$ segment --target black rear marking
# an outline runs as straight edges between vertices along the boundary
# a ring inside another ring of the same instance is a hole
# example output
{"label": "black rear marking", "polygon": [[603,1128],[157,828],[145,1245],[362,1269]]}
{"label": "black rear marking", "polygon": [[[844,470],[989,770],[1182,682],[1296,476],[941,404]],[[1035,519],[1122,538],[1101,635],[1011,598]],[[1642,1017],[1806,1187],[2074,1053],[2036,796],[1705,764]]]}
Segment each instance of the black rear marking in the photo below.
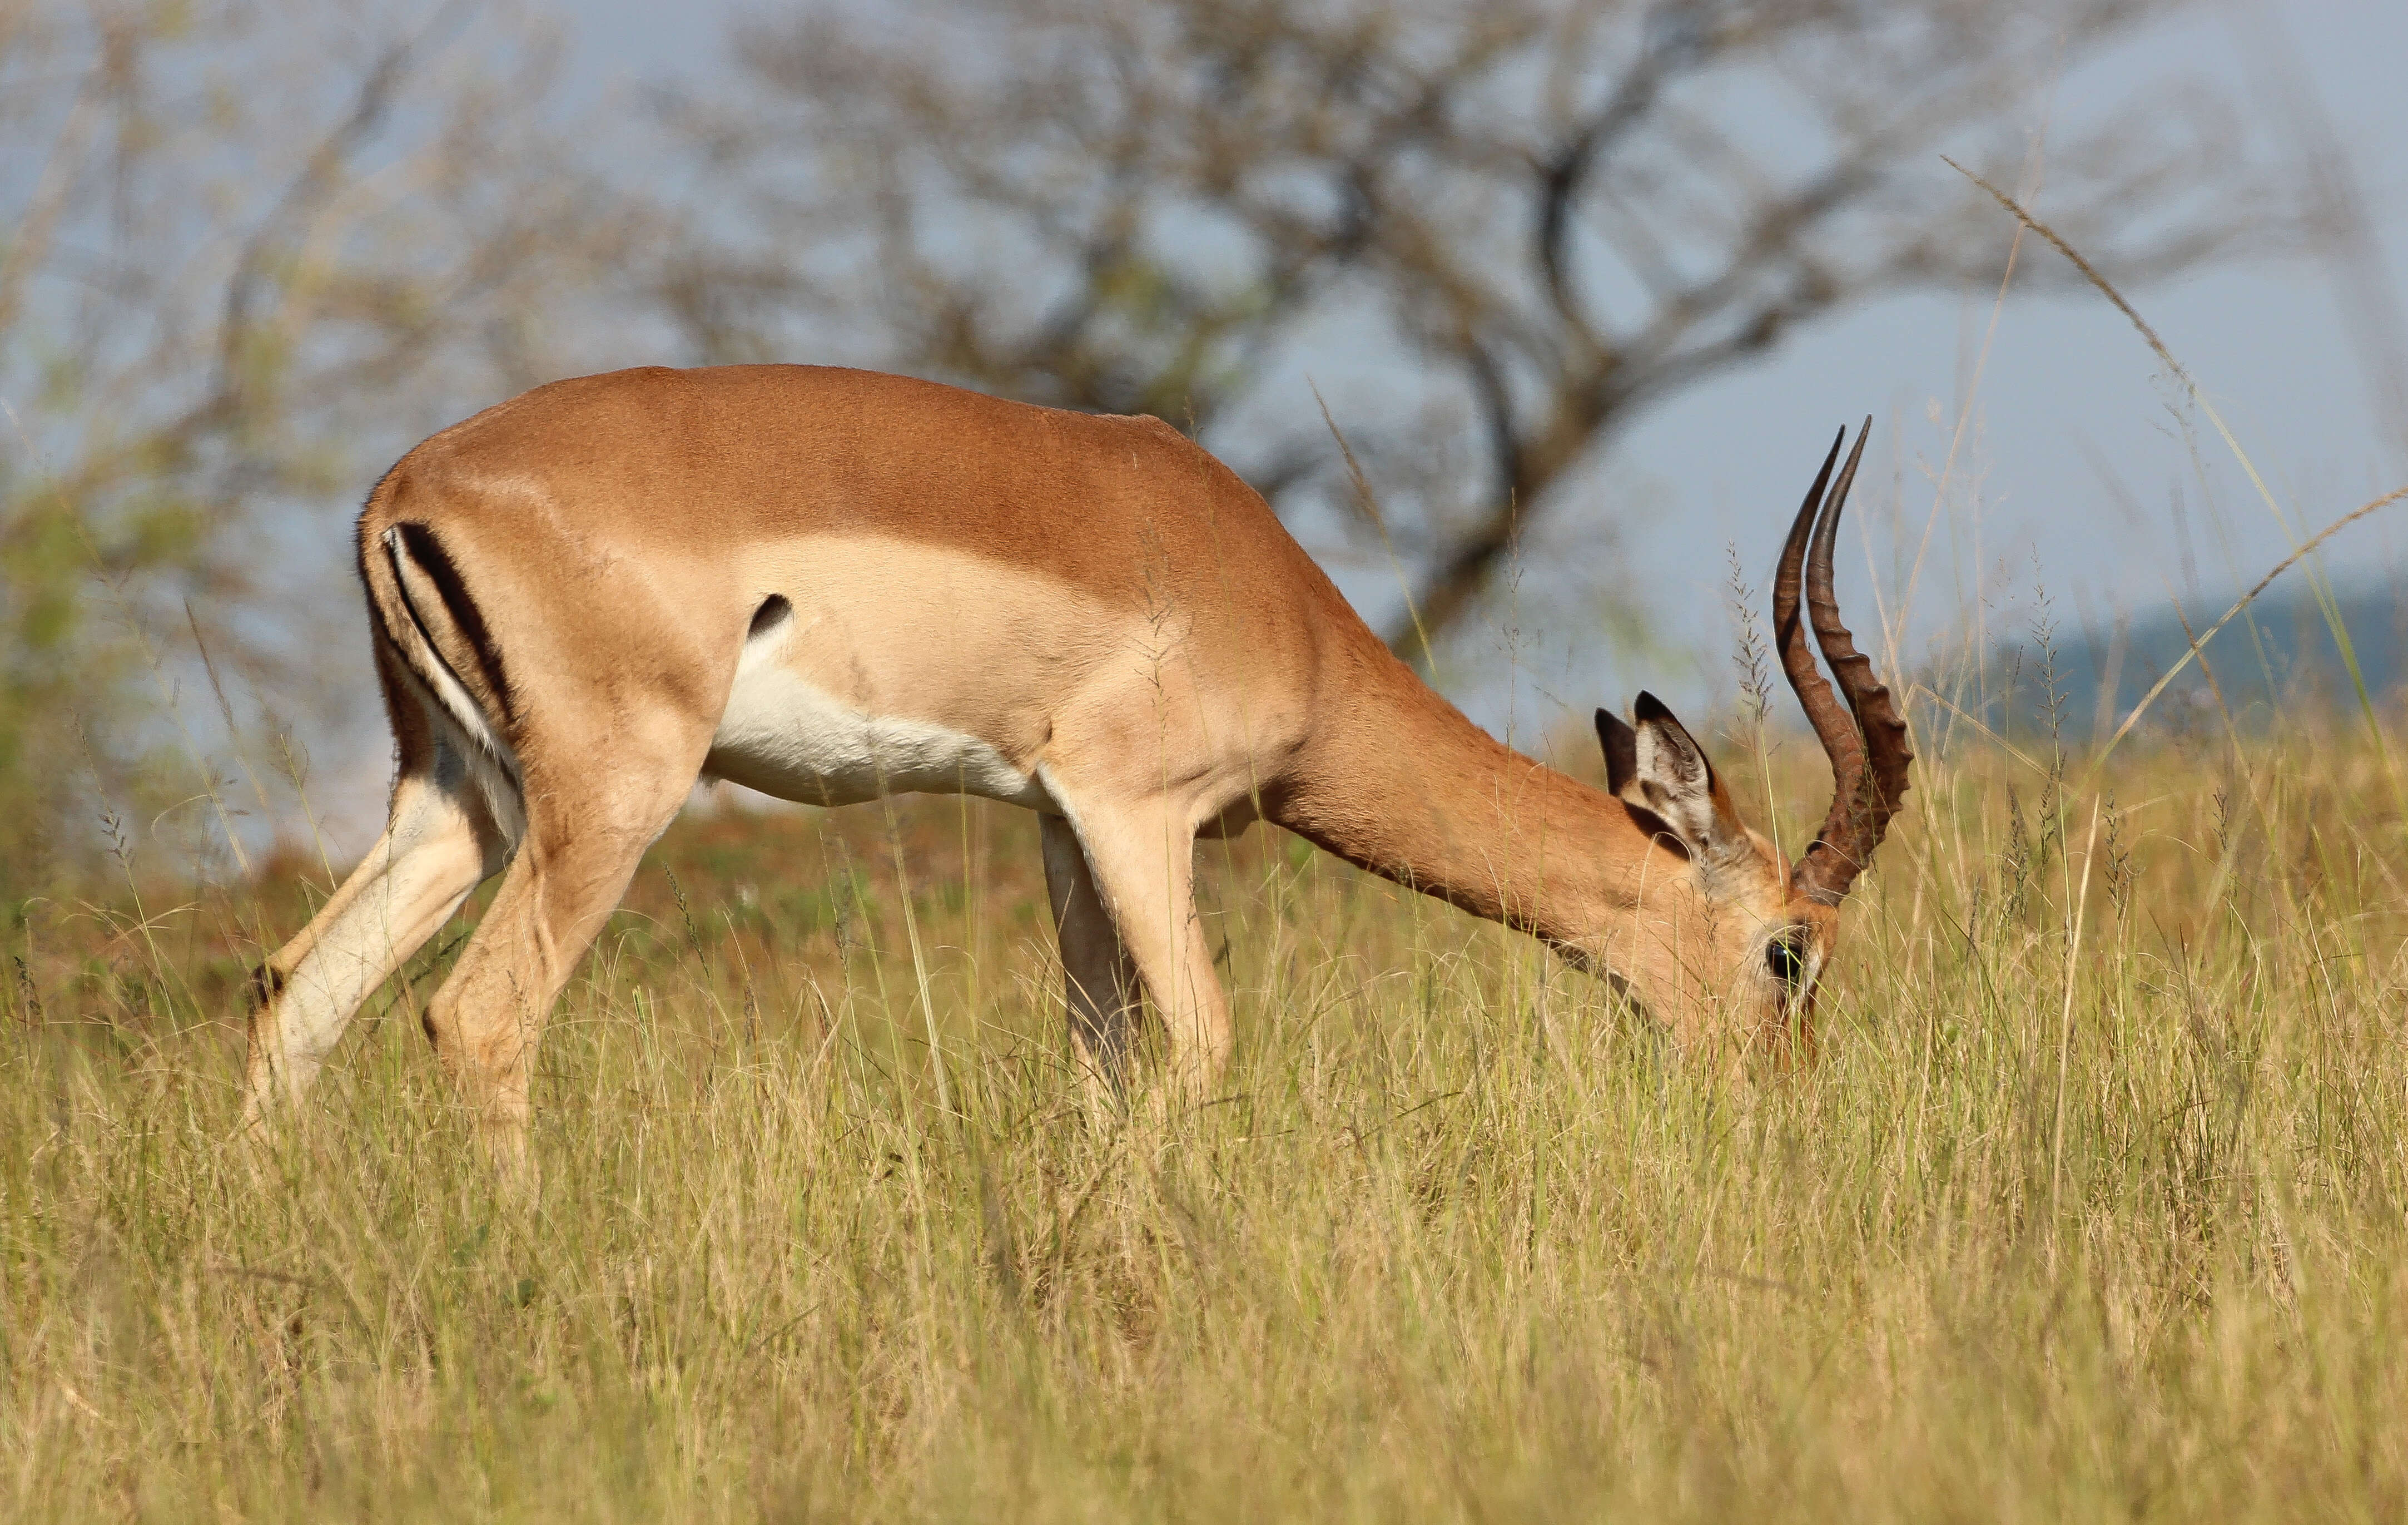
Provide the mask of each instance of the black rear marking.
{"label": "black rear marking", "polygon": [[[434,584],[453,626],[467,642],[486,684],[501,708],[504,723],[515,723],[515,702],[498,653],[478,606],[470,597],[454,563],[430,530],[421,523],[404,522],[394,526],[402,549]],[[410,604],[408,584],[397,578],[395,582],[405,604]],[[426,626],[423,614],[411,604],[409,611],[423,632]]]}
{"label": "black rear marking", "polygon": [[764,600],[752,618],[747,636],[748,641],[759,637],[791,616],[792,607],[790,600],[781,595],[771,594]]}

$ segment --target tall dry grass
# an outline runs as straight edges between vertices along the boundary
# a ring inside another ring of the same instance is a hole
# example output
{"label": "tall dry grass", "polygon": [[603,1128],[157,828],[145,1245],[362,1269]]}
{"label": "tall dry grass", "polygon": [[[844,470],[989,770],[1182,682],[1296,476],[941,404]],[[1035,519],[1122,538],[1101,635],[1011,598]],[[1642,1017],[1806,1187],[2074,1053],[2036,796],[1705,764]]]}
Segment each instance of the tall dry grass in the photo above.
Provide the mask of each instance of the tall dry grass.
{"label": "tall dry grass", "polygon": [[[1031,825],[1014,813],[934,801],[901,815],[901,872],[880,812],[688,820],[661,845],[551,1025],[538,1083],[540,1203],[498,1199],[415,1027],[460,927],[381,997],[328,1072],[308,1127],[265,1156],[232,1144],[243,961],[303,917],[294,863],[245,886],[36,908],[13,932],[0,1086],[0,1517],[29,1519],[1550,1518],[2397,1518],[2408,1506],[2408,1056],[2401,1030],[2408,866],[2386,758],[2348,717],[2262,738],[2128,741],[2102,769],[1931,725],[1911,813],[1854,899],[1813,1069],[1733,1082],[1702,1068],[1524,940],[1353,874],[1266,831],[1206,857],[1243,1046],[1227,1097],[1175,1117],[1096,1111],[1068,1070]],[[1808,821],[1827,786],[1802,741],[1772,751],[1769,776],[1726,747],[1750,813]],[[906,907],[929,955],[924,987],[906,946]]]}

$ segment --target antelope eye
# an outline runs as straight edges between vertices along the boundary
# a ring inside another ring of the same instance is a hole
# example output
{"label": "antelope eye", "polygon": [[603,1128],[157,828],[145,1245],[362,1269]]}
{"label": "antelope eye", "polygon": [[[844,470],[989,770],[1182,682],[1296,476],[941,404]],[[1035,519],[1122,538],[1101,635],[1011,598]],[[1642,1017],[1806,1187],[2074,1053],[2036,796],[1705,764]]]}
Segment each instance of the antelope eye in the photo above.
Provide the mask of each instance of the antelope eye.
{"label": "antelope eye", "polygon": [[1800,983],[1805,974],[1806,965],[1803,948],[1793,937],[1775,937],[1766,947],[1767,967],[1771,975],[1785,985],[1794,986]]}

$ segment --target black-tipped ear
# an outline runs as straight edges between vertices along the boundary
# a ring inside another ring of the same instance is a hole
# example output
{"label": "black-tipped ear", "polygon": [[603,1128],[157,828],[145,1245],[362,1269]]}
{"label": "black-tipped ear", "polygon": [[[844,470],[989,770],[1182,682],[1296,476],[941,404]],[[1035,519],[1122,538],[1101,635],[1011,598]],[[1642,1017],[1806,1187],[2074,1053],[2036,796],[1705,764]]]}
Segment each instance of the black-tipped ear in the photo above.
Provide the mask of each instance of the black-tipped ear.
{"label": "black-tipped ear", "polygon": [[1744,844],[1744,828],[1738,821],[1704,752],[1668,708],[1651,693],[1641,692],[1634,705],[1633,773],[1637,801],[1669,826],[1694,857],[1712,862],[1723,852]]}
{"label": "black-tipped ear", "polygon": [[1619,796],[1637,773],[1637,736],[1631,727],[1607,710],[1600,708],[1596,712],[1596,725],[1605,758],[1608,792]]}
{"label": "black-tipped ear", "polygon": [[1641,690],[1633,708],[1639,732],[1656,733],[1666,752],[1679,756],[1673,766],[1683,773],[1695,772],[1710,786],[1714,776],[1710,759],[1670,709],[1651,692]]}

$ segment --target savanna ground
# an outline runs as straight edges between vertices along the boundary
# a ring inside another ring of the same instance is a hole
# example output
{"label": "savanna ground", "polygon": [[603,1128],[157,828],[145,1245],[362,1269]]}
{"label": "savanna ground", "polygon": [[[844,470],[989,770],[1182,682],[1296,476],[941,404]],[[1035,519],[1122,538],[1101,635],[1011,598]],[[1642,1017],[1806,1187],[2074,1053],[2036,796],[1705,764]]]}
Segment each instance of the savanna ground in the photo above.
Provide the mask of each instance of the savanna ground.
{"label": "savanna ground", "polygon": [[[539,1202],[496,1195],[415,1020],[468,923],[456,923],[365,1014],[324,1078],[308,1125],[265,1153],[233,1142],[246,965],[299,924],[329,879],[307,854],[194,889],[147,877],[139,847],[116,893],[29,903],[12,924],[0,1062],[0,1518],[568,1520],[1313,1518],[2400,1518],[2408,1508],[2408,1051],[2402,1051],[2406,763],[2356,715],[2128,742],[2103,764],[1985,738],[1931,712],[1911,809],[1853,900],[1812,1068],[1732,1079],[1695,1060],[1525,940],[1354,874],[1266,829],[1204,853],[1242,1048],[1225,1097],[1177,1115],[1095,1108],[1069,1069],[1031,818],[943,800],[817,815],[695,814],[659,844],[551,1024],[537,1084]],[[1743,739],[1717,747],[1751,815],[1797,834],[1821,812],[1828,776],[1798,740],[1751,762]]]}

